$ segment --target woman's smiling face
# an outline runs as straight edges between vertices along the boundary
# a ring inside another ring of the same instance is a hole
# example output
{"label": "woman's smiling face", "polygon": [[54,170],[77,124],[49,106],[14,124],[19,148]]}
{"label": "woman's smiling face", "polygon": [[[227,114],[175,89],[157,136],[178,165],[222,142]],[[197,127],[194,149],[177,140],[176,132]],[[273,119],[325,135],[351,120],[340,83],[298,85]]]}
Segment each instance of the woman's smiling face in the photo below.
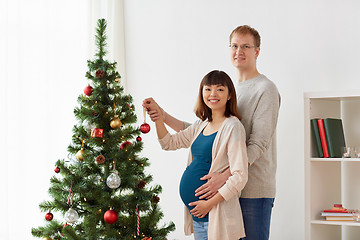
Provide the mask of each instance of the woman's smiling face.
{"label": "woman's smiling face", "polygon": [[221,111],[225,112],[226,106],[226,104],[229,98],[229,92],[228,87],[221,85],[205,85],[202,90],[203,100],[206,105],[207,106],[214,111]]}

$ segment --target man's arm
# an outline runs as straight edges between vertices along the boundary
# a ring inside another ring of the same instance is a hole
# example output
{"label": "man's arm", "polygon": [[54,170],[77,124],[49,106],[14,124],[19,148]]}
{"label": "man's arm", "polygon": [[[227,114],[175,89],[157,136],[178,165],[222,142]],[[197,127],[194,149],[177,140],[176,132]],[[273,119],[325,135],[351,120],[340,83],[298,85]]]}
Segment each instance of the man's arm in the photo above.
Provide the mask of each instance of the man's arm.
{"label": "man's arm", "polygon": [[201,180],[208,180],[208,182],[204,184],[195,190],[195,196],[200,196],[199,199],[209,199],[216,195],[217,194],[219,189],[224,185],[226,181],[231,175],[230,169],[228,169],[222,173],[216,173],[216,172],[208,174],[201,178]]}
{"label": "man's arm", "polygon": [[280,96],[277,89],[275,85],[271,84],[266,86],[266,90],[261,92],[261,96],[258,100],[256,109],[254,110],[252,122],[252,129],[249,135],[247,142],[247,148],[248,160],[251,165],[265,153],[268,149],[272,141],[272,139],[276,131],[276,127],[278,119],[279,110],[280,104]]}

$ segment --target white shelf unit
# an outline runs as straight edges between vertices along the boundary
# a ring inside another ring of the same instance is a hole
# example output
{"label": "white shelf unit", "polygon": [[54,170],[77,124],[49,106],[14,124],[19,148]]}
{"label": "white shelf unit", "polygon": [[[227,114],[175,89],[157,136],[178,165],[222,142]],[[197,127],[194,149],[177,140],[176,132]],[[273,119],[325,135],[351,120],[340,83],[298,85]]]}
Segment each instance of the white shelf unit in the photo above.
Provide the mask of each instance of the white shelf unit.
{"label": "white shelf unit", "polygon": [[346,208],[351,209],[360,209],[360,158],[317,158],[316,151],[310,120],[314,118],[341,118],[343,122],[344,133],[347,146],[360,146],[360,90],[353,90],[349,91],[315,92],[304,93],[304,124],[305,132],[304,136],[305,180],[305,240],[360,240],[360,223],[354,222],[330,221],[326,221],[320,215],[321,210],[331,208],[333,204],[340,203]]}

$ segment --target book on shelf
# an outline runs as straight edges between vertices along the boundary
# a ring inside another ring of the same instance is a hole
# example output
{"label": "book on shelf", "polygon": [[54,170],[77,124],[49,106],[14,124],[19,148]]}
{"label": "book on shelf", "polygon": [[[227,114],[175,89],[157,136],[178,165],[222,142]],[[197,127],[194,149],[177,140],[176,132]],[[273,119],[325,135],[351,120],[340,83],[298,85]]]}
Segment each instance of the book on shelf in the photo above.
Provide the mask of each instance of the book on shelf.
{"label": "book on shelf", "polygon": [[343,217],[347,217],[351,216],[351,217],[353,216],[352,213],[347,211],[343,212],[328,212],[322,211],[321,214],[321,216],[326,216],[324,217],[328,216],[339,217],[337,216]]}
{"label": "book on shelf", "polygon": [[318,155],[321,159],[322,157],[326,158],[330,157],[331,158],[338,158],[342,157],[342,152],[341,148],[346,146],[345,141],[344,131],[341,119],[331,118],[315,118],[311,120],[311,125],[315,143],[315,145]]}
{"label": "book on shelf", "polygon": [[325,219],[327,221],[352,221],[354,220],[353,217],[354,216],[326,216]]}
{"label": "book on shelf", "polygon": [[324,209],[326,210],[321,211],[321,215],[323,218],[324,216],[326,221],[353,221],[353,216],[354,210],[349,210],[343,207],[342,204],[334,204],[333,208],[329,209]]}
{"label": "book on shelf", "polygon": [[318,123],[317,119],[311,119],[311,126],[313,134],[315,144],[317,152],[317,157],[322,158],[324,157],[323,150],[322,151],[322,146],[319,132]]}
{"label": "book on shelf", "polygon": [[325,135],[328,149],[329,157],[334,158],[338,158],[342,157],[342,147],[345,147],[345,140],[343,127],[341,119],[329,118],[324,118],[323,121],[325,131]]}
{"label": "book on shelf", "polygon": [[317,119],[319,132],[320,137],[321,141],[322,148],[323,152],[324,158],[328,158],[329,156],[328,148],[326,138],[325,132],[324,123],[323,119]]}

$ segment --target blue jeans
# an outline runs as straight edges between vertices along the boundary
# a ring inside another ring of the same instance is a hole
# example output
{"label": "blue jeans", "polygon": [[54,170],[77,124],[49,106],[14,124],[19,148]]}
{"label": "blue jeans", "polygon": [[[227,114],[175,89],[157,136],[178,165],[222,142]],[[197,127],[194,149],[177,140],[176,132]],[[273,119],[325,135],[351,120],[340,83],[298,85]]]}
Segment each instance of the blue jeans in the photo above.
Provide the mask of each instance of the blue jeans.
{"label": "blue jeans", "polygon": [[243,216],[244,225],[246,237],[241,239],[246,240],[269,240],[270,224],[272,210],[274,203],[274,198],[240,198],[240,203]]}
{"label": "blue jeans", "polygon": [[208,222],[201,222],[193,221],[193,225],[194,237],[195,240],[207,240],[208,238]]}

